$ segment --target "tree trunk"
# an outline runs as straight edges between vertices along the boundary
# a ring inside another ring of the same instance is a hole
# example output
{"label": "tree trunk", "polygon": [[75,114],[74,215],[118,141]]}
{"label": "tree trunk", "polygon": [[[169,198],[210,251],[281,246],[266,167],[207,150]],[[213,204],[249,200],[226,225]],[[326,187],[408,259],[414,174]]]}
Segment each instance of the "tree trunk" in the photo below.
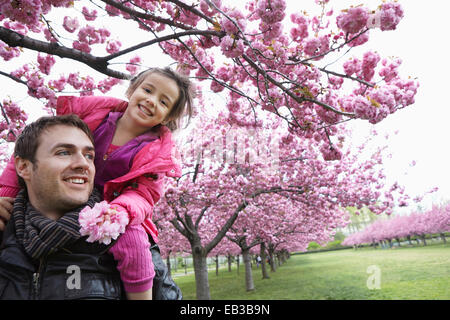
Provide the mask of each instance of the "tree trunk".
{"label": "tree trunk", "polygon": [[269,249],[269,263],[271,268],[271,272],[275,272],[276,270],[276,265],[274,260],[275,256],[273,250]]}
{"label": "tree trunk", "polygon": [[166,266],[167,264],[168,272],[169,276],[171,276],[171,267],[170,258],[170,254],[168,254],[166,260]]}
{"label": "tree trunk", "polygon": [[220,256],[216,255],[216,276],[220,275],[219,274],[219,257]]}
{"label": "tree trunk", "polygon": [[413,245],[411,241],[411,236],[409,235],[408,234],[407,238],[410,245]]}
{"label": "tree trunk", "polygon": [[250,249],[242,249],[242,252],[245,269],[245,276],[246,290],[249,291],[253,291],[254,289],[254,284],[252,275],[251,260],[251,256],[249,250]]}
{"label": "tree trunk", "polygon": [[197,300],[211,300],[210,293],[208,276],[207,261],[206,253],[204,248],[199,245],[194,245],[192,250],[193,254],[193,260],[195,277],[196,285],[196,294]]}
{"label": "tree trunk", "polygon": [[236,256],[237,266],[237,274],[239,274],[239,270],[240,262],[239,255]]}
{"label": "tree trunk", "polygon": [[232,262],[231,259],[232,261],[231,256],[232,258],[231,254],[229,254],[227,255],[228,263],[228,271],[231,272],[231,264]]}
{"label": "tree trunk", "polygon": [[440,233],[440,236],[444,243],[446,243],[446,238],[444,233]]}
{"label": "tree trunk", "polygon": [[425,235],[422,235],[421,237],[424,244],[425,247],[427,245],[425,237]]}
{"label": "tree trunk", "polygon": [[401,247],[400,239],[398,238],[396,238],[397,242],[398,242],[398,246]]}
{"label": "tree trunk", "polygon": [[266,254],[266,249],[265,244],[263,241],[260,246],[261,267],[262,273],[262,278],[265,279],[270,279],[270,278],[267,271],[266,264],[266,259],[267,255]]}
{"label": "tree trunk", "polygon": [[174,265],[174,270],[177,271],[178,271],[178,258],[175,254]]}

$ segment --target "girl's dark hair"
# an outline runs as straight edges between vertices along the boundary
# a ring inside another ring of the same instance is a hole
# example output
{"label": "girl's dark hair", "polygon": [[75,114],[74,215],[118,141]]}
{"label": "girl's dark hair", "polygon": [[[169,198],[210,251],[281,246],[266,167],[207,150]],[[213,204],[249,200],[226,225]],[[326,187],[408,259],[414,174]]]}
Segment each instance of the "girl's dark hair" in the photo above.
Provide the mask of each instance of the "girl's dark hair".
{"label": "girl's dark hair", "polygon": [[147,76],[153,73],[157,73],[175,81],[179,89],[179,97],[167,117],[168,121],[165,125],[172,131],[177,130],[180,126],[181,120],[183,116],[188,116],[188,122],[192,118],[193,112],[193,100],[195,95],[192,82],[190,81],[188,77],[174,71],[168,67],[163,68],[150,68],[140,73],[130,80],[130,84],[126,92],[127,99],[130,98],[133,93],[142,83]]}

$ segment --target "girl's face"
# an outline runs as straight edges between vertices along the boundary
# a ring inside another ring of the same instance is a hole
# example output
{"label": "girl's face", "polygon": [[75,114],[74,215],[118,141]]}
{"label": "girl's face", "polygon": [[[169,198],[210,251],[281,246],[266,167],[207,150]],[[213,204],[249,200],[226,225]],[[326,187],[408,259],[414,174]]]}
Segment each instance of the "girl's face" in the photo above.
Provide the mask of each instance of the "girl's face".
{"label": "girl's face", "polygon": [[165,76],[155,72],[148,75],[129,97],[129,103],[124,115],[125,118],[132,119],[133,125],[137,128],[141,128],[145,131],[163,122],[177,101],[179,96],[179,89],[175,81]]}

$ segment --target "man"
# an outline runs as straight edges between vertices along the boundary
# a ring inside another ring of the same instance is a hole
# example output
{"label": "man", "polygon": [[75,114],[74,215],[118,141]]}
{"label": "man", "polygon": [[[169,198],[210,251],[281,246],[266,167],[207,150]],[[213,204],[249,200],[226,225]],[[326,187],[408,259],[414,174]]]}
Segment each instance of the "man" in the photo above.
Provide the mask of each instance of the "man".
{"label": "man", "polygon": [[[22,189],[15,199],[13,211],[4,231],[2,244],[0,248],[0,299],[123,299],[120,277],[114,260],[107,252],[109,247],[98,243],[88,243],[79,235],[78,212],[87,205],[91,207],[102,198],[93,188],[95,172],[94,161],[95,154],[92,135],[85,123],[75,115],[53,117],[44,117],[27,126],[17,140],[14,151],[15,167]],[[12,199],[2,198],[1,207],[7,211]],[[8,215],[3,212],[1,216],[8,219]]]}

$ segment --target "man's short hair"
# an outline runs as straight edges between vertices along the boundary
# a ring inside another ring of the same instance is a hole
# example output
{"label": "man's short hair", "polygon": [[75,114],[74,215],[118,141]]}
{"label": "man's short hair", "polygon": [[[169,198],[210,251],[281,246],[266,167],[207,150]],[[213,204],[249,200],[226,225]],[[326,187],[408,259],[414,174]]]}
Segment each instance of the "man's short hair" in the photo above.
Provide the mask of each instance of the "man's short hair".
{"label": "man's short hair", "polygon": [[[94,146],[94,138],[87,124],[80,119],[77,115],[73,114],[68,115],[56,116],[46,116],[42,117],[30,124],[26,126],[16,140],[14,151],[14,157],[19,157],[30,161],[34,166],[36,163],[36,152],[40,142],[40,137],[43,132],[51,127],[58,125],[63,125],[78,128],[86,134]],[[25,184],[24,180],[20,177],[18,177],[19,185],[24,188]]]}

